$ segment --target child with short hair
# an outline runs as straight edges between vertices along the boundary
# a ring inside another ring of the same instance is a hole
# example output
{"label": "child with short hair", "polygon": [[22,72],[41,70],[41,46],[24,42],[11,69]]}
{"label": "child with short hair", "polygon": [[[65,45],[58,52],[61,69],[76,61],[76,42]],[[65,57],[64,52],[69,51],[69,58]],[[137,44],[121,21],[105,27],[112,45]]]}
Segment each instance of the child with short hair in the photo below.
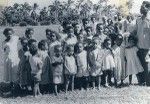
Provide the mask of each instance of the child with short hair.
{"label": "child with short hair", "polygon": [[33,94],[35,97],[42,94],[40,92],[39,84],[41,80],[42,68],[43,64],[41,59],[38,54],[38,49],[36,45],[31,45],[30,49],[29,50],[32,56],[29,58],[29,60],[31,67],[32,70],[31,71],[32,78],[34,85],[33,84],[34,87]]}
{"label": "child with short hair", "polygon": [[103,63],[102,65],[104,58],[104,51],[103,50],[99,48],[100,43],[98,39],[99,38],[94,38],[93,41],[93,46],[91,51],[90,52],[88,58],[89,56],[89,61],[90,71],[92,82],[92,86],[95,90],[96,84],[94,83],[98,82],[98,89],[100,89],[101,80],[102,70],[103,66],[102,68]]}
{"label": "child with short hair", "polygon": [[129,84],[132,84],[132,75],[135,74],[135,75],[139,73],[144,71],[144,70],[137,55],[138,48],[136,46],[137,42],[137,38],[136,38],[133,36],[129,36],[128,41],[128,45],[125,50],[125,54],[126,60],[127,61],[126,64],[126,75],[130,76],[129,77]]}
{"label": "child with short hair", "polygon": [[21,38],[21,43],[22,47],[19,51],[19,56],[20,60],[19,65],[19,70],[18,68],[19,72],[19,82],[22,88],[26,90],[27,92],[28,90],[28,86],[32,87],[31,86],[31,67],[29,62],[29,58],[31,55],[29,51],[28,44],[28,40],[25,38]]}
{"label": "child with short hair", "polygon": [[73,92],[74,88],[74,79],[77,72],[77,68],[75,59],[74,54],[74,46],[72,45],[68,45],[66,48],[66,53],[64,57],[64,68],[65,74],[64,72],[66,79],[66,87],[65,85],[66,93],[67,93],[69,87],[69,83],[71,83],[71,89]]}
{"label": "child with short hair", "polygon": [[79,80],[78,81],[80,90],[83,86],[83,88],[87,89],[89,80],[89,71],[88,67],[89,69],[87,59],[87,53],[84,49],[83,43],[79,42],[76,44],[77,53],[76,51],[75,57],[77,64],[76,62],[77,66],[77,72],[76,76]]}
{"label": "child with short hair", "polygon": [[[111,48],[111,39],[107,38],[108,39],[105,39],[103,44],[105,53],[104,57],[105,55],[105,57],[103,61],[103,69],[104,83],[104,87],[108,87],[112,85],[111,79],[112,77],[112,73],[115,67],[115,64],[112,51]],[[107,81],[109,82],[106,82]]]}
{"label": "child with short hair", "polygon": [[63,65],[64,61],[62,55],[62,47],[60,45],[56,45],[54,48],[54,53],[55,53],[53,57],[51,59],[51,63],[53,75],[53,82],[55,90],[54,88],[55,91],[55,94],[58,95],[58,88],[61,83],[62,85],[64,81],[63,74]]}
{"label": "child with short hair", "polygon": [[42,69],[41,78],[40,85],[41,93],[44,94],[49,92],[49,85],[52,80],[52,74],[50,66],[50,58],[48,54],[48,45],[46,41],[45,40],[41,40],[38,44],[38,50],[39,48],[38,53],[38,54],[41,59],[43,64]]}
{"label": "child with short hair", "polygon": [[121,79],[121,73],[124,71],[122,71],[124,66],[123,65],[124,58],[122,61],[122,57],[125,57],[124,53],[122,51],[121,45],[123,41],[123,38],[121,34],[118,34],[118,35],[114,41],[115,44],[112,46],[112,51],[114,58],[115,66],[116,66],[114,70],[114,77],[115,87],[119,86],[118,85],[118,83]]}
{"label": "child with short hair", "polygon": [[31,39],[33,39],[34,29],[32,28],[27,28],[25,31],[25,38],[29,41]]}

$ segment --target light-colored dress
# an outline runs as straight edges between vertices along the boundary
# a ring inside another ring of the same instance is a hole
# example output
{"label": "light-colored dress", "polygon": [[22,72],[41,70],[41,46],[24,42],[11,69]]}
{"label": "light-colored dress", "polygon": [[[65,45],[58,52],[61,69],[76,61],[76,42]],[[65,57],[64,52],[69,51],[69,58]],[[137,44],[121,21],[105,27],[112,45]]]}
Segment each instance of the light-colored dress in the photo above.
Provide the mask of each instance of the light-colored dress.
{"label": "light-colored dress", "polygon": [[70,38],[67,37],[65,40],[65,44],[66,46],[69,45],[75,45],[77,43],[77,39],[75,35]]}
{"label": "light-colored dress", "polygon": [[58,62],[62,64],[59,64],[55,66],[51,65],[52,67],[53,79],[53,83],[56,84],[62,84],[64,82],[63,71],[63,63],[60,62],[63,62],[63,60],[62,56],[59,57],[53,56],[51,62],[53,64],[57,63]]}
{"label": "light-colored dress", "polygon": [[74,56],[70,56],[66,55],[64,58],[64,69],[65,67],[64,71],[65,69],[65,74],[70,75],[75,75],[77,73],[77,69],[76,62]]}
{"label": "light-colored dress", "polygon": [[103,70],[109,70],[115,68],[115,64],[113,56],[111,52],[109,51],[111,50],[107,50],[105,49],[104,53],[105,51],[105,56],[104,54],[105,57],[103,61]]}
{"label": "light-colored dress", "polygon": [[102,65],[104,59],[105,53],[104,55],[104,50],[98,48],[94,50],[89,53],[89,60],[90,72],[91,76],[95,76],[102,75],[102,71],[103,65],[102,67],[103,63]]}
{"label": "light-colored dress", "polygon": [[18,48],[19,38],[18,36],[12,36],[12,37],[8,42],[4,41],[3,43],[3,47],[2,45],[4,52],[5,56],[4,54],[4,81],[7,82],[15,82],[19,80],[18,71],[18,65],[20,60],[18,54],[18,50],[19,52]]}
{"label": "light-colored dress", "polygon": [[39,49],[38,54],[41,59],[43,64],[42,69],[41,79],[40,84],[49,84],[50,82],[51,80],[52,82],[52,76],[49,76],[53,74],[51,73],[50,69],[51,71],[50,66],[50,58],[47,51],[44,51],[40,50]]}
{"label": "light-colored dress", "polygon": [[131,48],[126,48],[125,50],[125,54],[127,62],[126,67],[126,75],[138,74],[139,72],[143,72],[144,70],[138,58],[137,54],[138,48],[137,47],[133,47]]}
{"label": "light-colored dress", "polygon": [[122,80],[121,79],[122,66],[121,53],[122,55],[121,51],[121,48],[119,47],[115,47],[117,48],[113,49],[113,51],[112,51],[114,55],[115,68],[114,71],[114,78],[118,81]]}
{"label": "light-colored dress", "polygon": [[76,54],[75,59],[76,57],[78,72],[77,70],[77,75],[75,76],[80,77],[86,76],[85,77],[89,76],[89,73],[87,59],[87,52],[83,50],[81,53]]}

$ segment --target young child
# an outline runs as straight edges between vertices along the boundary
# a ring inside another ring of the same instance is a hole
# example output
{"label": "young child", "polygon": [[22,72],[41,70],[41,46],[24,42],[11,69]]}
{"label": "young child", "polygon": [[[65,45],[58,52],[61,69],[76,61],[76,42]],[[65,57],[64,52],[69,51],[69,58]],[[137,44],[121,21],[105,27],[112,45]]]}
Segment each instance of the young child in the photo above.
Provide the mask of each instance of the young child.
{"label": "young child", "polygon": [[92,40],[93,36],[92,29],[93,28],[89,26],[85,28],[86,34],[85,38],[86,36],[86,39],[88,39]]}
{"label": "young child", "polygon": [[95,88],[96,84],[94,83],[98,82],[98,89],[100,89],[101,78],[102,72],[102,64],[104,57],[104,51],[103,50],[99,48],[100,43],[98,39],[99,38],[94,38],[93,41],[93,45],[92,49],[89,54],[89,60],[90,72],[92,80],[92,85],[95,90]]}
{"label": "young child", "polygon": [[83,88],[87,89],[88,85],[89,77],[89,71],[88,67],[89,69],[87,59],[87,53],[84,49],[83,43],[79,42],[76,44],[77,50],[77,54],[76,52],[75,57],[77,64],[76,62],[77,66],[77,72],[76,76],[79,80],[78,81],[80,90],[83,86]]}
{"label": "young child", "polygon": [[71,84],[71,89],[73,92],[74,88],[74,82],[75,74],[77,73],[77,69],[76,62],[74,56],[74,46],[72,45],[68,45],[66,48],[66,55],[64,57],[64,66],[65,70],[64,68],[65,74],[64,72],[66,79],[66,87],[65,85],[66,93],[67,93],[69,85],[70,82]]}
{"label": "young child", "polygon": [[21,38],[21,43],[22,47],[19,51],[19,56],[20,60],[19,65],[19,70],[18,68],[19,72],[19,80],[21,87],[27,91],[28,91],[28,86],[32,87],[31,86],[31,67],[29,62],[29,58],[31,55],[29,52],[28,44],[28,40],[25,38]]}
{"label": "young child", "polygon": [[43,64],[41,59],[38,54],[38,49],[36,45],[31,45],[31,46],[29,50],[32,56],[29,58],[29,60],[31,67],[31,71],[32,79],[34,83],[33,87],[34,86],[33,94],[35,97],[39,95],[41,95],[39,87],[39,84],[41,80],[42,68]]}
{"label": "young child", "polygon": [[41,93],[44,94],[49,92],[49,85],[52,80],[52,73],[50,67],[50,58],[48,54],[48,45],[46,41],[45,40],[41,40],[38,44],[38,50],[39,48],[38,53],[38,54],[41,59],[43,64],[42,69],[41,79],[40,84]]}
{"label": "young child", "polygon": [[117,87],[118,86],[117,83],[118,82],[121,80],[121,75],[123,66],[122,63],[123,59],[122,61],[122,56],[124,56],[121,49],[123,49],[121,47],[122,41],[123,43],[123,39],[122,35],[118,35],[116,39],[114,40],[115,42],[113,43],[115,43],[112,48],[112,50],[114,58],[115,66],[116,66],[114,70],[114,78],[115,86]]}
{"label": "young child", "polygon": [[62,85],[64,81],[63,74],[63,63],[64,63],[62,55],[62,47],[60,45],[56,45],[54,48],[54,53],[55,53],[51,60],[52,67],[53,77],[53,82],[55,90],[55,94],[58,95],[58,88],[61,83]]}
{"label": "young child", "polygon": [[129,36],[128,41],[128,45],[125,50],[126,62],[127,60],[126,65],[126,73],[129,77],[129,84],[132,84],[132,75],[135,74],[135,75],[139,73],[144,71],[143,67],[142,67],[138,57],[137,54],[138,48],[136,47],[137,41],[137,39],[133,36]]}
{"label": "young child", "polygon": [[[115,67],[115,64],[113,56],[111,49],[111,41],[108,37],[107,39],[105,39],[103,44],[104,46],[105,56],[104,54],[105,57],[103,61],[103,71],[104,83],[104,87],[108,87],[112,85],[111,79],[112,77],[112,73]],[[109,82],[106,82],[107,81]]]}

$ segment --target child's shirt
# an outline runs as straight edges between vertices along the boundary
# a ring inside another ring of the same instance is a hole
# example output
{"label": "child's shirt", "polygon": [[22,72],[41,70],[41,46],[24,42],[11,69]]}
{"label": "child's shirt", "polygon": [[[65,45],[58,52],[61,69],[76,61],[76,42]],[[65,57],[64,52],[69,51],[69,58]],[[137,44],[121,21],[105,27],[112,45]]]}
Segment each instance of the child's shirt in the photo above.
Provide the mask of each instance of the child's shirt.
{"label": "child's shirt", "polygon": [[87,53],[84,49],[81,53],[76,54],[76,59],[78,71],[77,72],[77,77],[89,76],[89,73],[87,59]]}
{"label": "child's shirt", "polygon": [[29,60],[31,67],[32,70],[31,71],[32,74],[37,74],[40,70],[41,69],[43,64],[41,58],[36,55],[35,56],[31,56],[29,59]]}
{"label": "child's shirt", "polygon": [[[52,68],[53,76],[60,76],[61,75],[62,77],[63,73],[63,58],[64,57],[60,56],[59,57],[53,56],[51,60],[52,66],[51,64]],[[58,65],[58,63],[59,63],[59,64]]]}
{"label": "child's shirt", "polygon": [[77,43],[77,39],[75,35],[70,38],[67,37],[65,40],[65,44],[68,45],[75,45]]}
{"label": "child's shirt", "polygon": [[76,62],[74,56],[70,56],[66,55],[64,59],[64,62],[65,74],[68,74],[71,75],[69,74],[73,75],[77,73],[77,69]]}
{"label": "child's shirt", "polygon": [[114,68],[115,68],[115,63],[112,52],[109,50],[105,49],[104,52],[105,52],[104,56],[103,65],[103,70],[110,70]]}
{"label": "child's shirt", "polygon": [[102,73],[102,63],[104,59],[104,51],[101,49],[98,48],[94,50],[89,53],[89,58],[90,72],[92,76],[95,76],[103,74]]}

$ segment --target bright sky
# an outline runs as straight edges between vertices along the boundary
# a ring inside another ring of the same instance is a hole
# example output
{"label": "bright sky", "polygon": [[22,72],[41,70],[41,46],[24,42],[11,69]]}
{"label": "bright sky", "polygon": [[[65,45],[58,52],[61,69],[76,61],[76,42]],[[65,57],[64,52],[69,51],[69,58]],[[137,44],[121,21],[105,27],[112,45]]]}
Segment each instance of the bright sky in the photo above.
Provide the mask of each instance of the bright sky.
{"label": "bright sky", "polygon": [[[27,2],[31,4],[37,3],[40,7],[48,6],[48,5],[54,1],[55,0],[8,0],[8,4],[11,5],[12,5],[17,2],[18,3],[22,3]],[[139,13],[139,10],[141,5],[144,0],[134,0],[133,7],[131,11],[133,13]],[[119,0],[117,0],[110,0],[111,5],[113,3],[117,3],[115,2]],[[92,3],[96,3],[99,1],[97,0],[90,0],[94,2]],[[64,0],[59,0],[62,1],[66,1]],[[150,0],[146,0],[149,1],[150,1]]]}

